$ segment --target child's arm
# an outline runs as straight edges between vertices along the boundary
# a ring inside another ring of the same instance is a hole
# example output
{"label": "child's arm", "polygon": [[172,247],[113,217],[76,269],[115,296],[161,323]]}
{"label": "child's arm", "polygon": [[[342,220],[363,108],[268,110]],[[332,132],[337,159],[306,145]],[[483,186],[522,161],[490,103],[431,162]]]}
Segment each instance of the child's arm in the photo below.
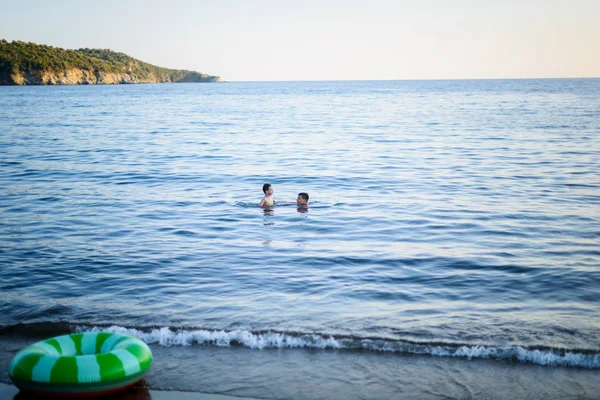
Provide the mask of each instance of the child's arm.
{"label": "child's arm", "polygon": [[259,204],[260,207],[264,207],[265,203],[265,197],[263,197]]}

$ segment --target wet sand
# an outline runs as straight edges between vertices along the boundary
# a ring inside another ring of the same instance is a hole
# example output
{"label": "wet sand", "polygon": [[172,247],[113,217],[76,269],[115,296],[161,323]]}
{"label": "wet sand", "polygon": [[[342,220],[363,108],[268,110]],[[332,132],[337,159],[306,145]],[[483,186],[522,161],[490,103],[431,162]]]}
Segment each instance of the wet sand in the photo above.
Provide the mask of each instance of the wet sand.
{"label": "wet sand", "polygon": [[[367,351],[345,351],[310,349],[271,349],[259,350],[236,346],[228,347],[206,346],[166,346],[151,345],[154,360],[143,386],[108,398],[115,400],[173,400],[177,399],[192,400],[273,399],[339,400],[428,399],[537,399],[541,400],[562,399],[600,399],[600,370],[568,367],[550,367],[505,360],[456,358],[412,355]],[[7,369],[10,360],[18,350],[37,339],[11,335],[0,335],[0,383],[0,400],[23,400],[28,398],[17,394],[16,388],[9,385]]]}
{"label": "wet sand", "polygon": [[[237,397],[223,395],[192,392],[170,391],[161,391],[149,390],[145,388],[133,388],[118,394],[110,396],[101,397],[101,399],[122,400],[254,400],[249,398]],[[36,400],[41,398],[22,393],[14,386],[0,383],[0,400]]]}

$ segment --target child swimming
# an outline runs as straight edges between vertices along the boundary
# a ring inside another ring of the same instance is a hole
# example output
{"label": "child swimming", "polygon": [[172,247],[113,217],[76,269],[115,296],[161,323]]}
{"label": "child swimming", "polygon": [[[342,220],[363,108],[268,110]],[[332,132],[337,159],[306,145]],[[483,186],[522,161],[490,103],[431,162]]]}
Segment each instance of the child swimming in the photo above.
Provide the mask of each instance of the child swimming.
{"label": "child swimming", "polygon": [[267,207],[272,206],[276,204],[275,200],[273,197],[274,191],[272,185],[267,183],[263,185],[263,190],[264,196],[262,200],[260,201],[259,206],[262,207]]}

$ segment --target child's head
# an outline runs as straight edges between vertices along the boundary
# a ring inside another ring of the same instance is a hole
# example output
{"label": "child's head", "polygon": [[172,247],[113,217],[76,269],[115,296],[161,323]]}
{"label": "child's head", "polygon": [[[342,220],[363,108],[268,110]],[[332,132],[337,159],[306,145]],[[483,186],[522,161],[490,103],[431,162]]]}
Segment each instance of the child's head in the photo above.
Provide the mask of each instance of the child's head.
{"label": "child's head", "polygon": [[273,194],[273,192],[272,185],[267,183],[263,185],[263,193],[268,196]]}
{"label": "child's head", "polygon": [[297,205],[300,206],[305,206],[308,204],[309,196],[307,193],[303,192],[302,192],[298,194],[297,201]]}

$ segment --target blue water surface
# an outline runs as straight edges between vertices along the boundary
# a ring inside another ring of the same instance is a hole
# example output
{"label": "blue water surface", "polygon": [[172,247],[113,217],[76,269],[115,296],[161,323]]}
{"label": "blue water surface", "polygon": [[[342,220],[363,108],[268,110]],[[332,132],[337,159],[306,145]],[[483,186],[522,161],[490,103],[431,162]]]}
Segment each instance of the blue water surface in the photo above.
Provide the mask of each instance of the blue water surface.
{"label": "blue water surface", "polygon": [[[442,343],[562,349],[600,355],[600,79],[532,80],[301,82],[35,87],[0,87],[0,325],[61,321],[92,326],[110,324],[131,328],[169,327],[173,329],[278,332],[428,344]],[[272,183],[278,204],[271,210],[259,209],[263,183]],[[296,208],[294,201],[301,190],[310,194],[309,210]]]}

